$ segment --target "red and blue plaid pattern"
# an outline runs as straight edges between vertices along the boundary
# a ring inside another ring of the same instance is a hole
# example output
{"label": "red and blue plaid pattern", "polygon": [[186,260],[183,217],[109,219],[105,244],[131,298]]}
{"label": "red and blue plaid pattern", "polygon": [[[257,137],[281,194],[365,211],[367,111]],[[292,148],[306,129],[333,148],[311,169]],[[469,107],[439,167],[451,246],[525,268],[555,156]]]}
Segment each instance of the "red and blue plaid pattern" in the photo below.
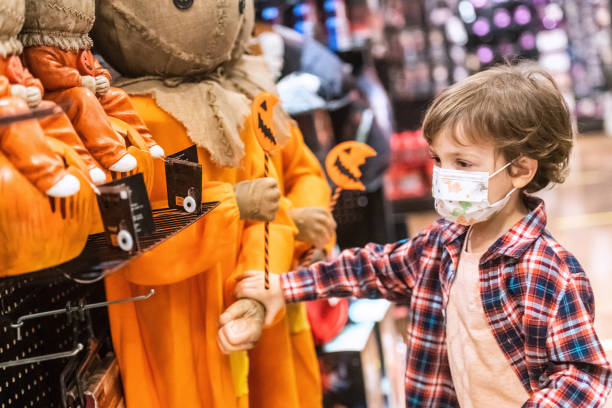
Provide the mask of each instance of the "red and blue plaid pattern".
{"label": "red and blue plaid pattern", "polygon": [[[480,260],[480,293],[486,317],[498,343],[530,396],[522,407],[602,407],[612,386],[612,372],[593,326],[594,300],[590,284],[578,261],[558,244],[545,228],[546,218],[544,202],[528,196],[527,203],[533,210],[495,243]],[[382,246],[371,244],[363,248],[344,251],[336,261],[321,263],[282,276],[282,283],[286,300],[295,302],[334,297],[386,298],[392,301],[410,301],[407,334],[406,407],[458,407],[448,362],[445,334],[445,310],[467,228],[441,219],[412,239]]]}

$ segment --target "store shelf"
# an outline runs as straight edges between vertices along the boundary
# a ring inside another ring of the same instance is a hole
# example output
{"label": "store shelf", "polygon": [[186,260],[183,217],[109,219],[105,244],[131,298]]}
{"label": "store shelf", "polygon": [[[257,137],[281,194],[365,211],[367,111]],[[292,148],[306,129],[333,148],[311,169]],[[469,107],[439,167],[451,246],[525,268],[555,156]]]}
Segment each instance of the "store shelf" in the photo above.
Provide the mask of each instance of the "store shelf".
{"label": "store shelf", "polygon": [[[109,244],[104,233],[90,235],[84,249],[78,257],[63,264],[42,270],[33,272],[27,274],[28,278],[37,282],[52,281],[62,276],[79,283],[93,283],[118,270],[131,261],[177,234],[184,229],[190,226],[209,213],[218,206],[219,202],[202,203],[202,213],[196,214],[174,209],[161,209],[152,211],[156,229],[154,233],[140,238],[140,249],[133,253],[128,253]],[[10,287],[14,280],[22,279],[23,275],[11,277],[0,280],[0,290],[4,287]]]}

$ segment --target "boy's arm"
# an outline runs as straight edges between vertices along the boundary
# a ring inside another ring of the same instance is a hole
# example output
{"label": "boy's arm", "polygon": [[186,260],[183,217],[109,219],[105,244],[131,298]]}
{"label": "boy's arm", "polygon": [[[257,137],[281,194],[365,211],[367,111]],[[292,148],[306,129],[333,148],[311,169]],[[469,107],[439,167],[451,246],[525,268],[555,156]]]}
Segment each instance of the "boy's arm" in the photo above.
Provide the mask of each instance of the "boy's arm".
{"label": "boy's arm", "polygon": [[308,268],[304,268],[281,276],[281,284],[284,297],[287,302],[296,302],[307,301],[324,298],[353,296],[361,298],[385,298],[392,301],[405,300],[411,293],[416,281],[419,268],[419,260],[425,241],[426,231],[411,240],[406,240],[384,246],[375,244],[370,244],[363,248],[344,250],[338,258],[330,262],[315,264]]}
{"label": "boy's arm", "polygon": [[562,407],[602,407],[612,387],[612,372],[596,334],[593,322],[594,305],[592,291],[586,277],[573,275],[560,299],[554,317],[549,324],[546,342],[550,364],[549,370],[540,377],[541,389],[531,394],[530,399],[522,406],[525,408]]}

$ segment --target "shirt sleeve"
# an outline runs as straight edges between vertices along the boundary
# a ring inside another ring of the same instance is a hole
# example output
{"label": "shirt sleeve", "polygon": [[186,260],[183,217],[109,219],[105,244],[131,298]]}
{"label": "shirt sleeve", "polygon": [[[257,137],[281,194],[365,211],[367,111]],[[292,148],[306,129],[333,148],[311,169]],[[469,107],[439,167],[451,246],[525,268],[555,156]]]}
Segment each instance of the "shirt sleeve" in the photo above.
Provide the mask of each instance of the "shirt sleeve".
{"label": "shirt sleeve", "polygon": [[285,299],[289,302],[309,301],[324,298],[354,296],[360,298],[383,298],[393,301],[405,300],[410,296],[418,277],[420,255],[423,249],[426,238],[427,232],[423,232],[414,238],[387,245],[369,244],[365,247],[347,250],[343,251],[338,258],[331,262],[319,263],[281,276],[281,282]]}
{"label": "shirt sleeve", "polygon": [[35,76],[41,81],[44,87],[48,92],[59,91],[75,87],[80,87],[82,84],[81,76],[78,70],[69,66],[65,66],[61,60],[61,52],[51,47],[33,47],[24,49],[23,58],[28,67]]}
{"label": "shirt sleeve", "polygon": [[532,394],[529,399],[522,407],[526,408],[562,407],[603,407],[612,386],[612,372],[596,333],[593,322],[594,310],[593,294],[588,280],[583,275],[571,279],[561,297],[554,317],[549,325],[546,343],[550,361],[549,370],[540,377],[541,388]]}

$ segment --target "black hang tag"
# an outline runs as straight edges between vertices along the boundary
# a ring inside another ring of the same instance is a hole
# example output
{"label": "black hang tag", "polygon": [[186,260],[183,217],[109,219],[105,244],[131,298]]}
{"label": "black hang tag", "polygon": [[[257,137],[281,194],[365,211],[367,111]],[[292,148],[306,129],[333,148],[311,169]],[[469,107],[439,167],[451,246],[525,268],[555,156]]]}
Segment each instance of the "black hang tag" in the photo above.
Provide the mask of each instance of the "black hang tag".
{"label": "black hang tag", "polygon": [[130,191],[128,187],[123,185],[114,186],[99,187],[101,194],[97,197],[99,208],[104,226],[105,235],[111,246],[120,248],[124,251],[130,253],[137,251],[139,249],[138,242],[133,220],[131,208]]}
{"label": "black hang tag", "polygon": [[150,202],[148,196],[142,172],[137,174],[110,182],[99,187],[103,197],[105,190],[109,187],[114,187],[121,186],[127,189],[130,203],[129,212],[127,216],[131,219],[125,222],[133,223],[133,229],[136,237],[140,237],[152,234],[155,230],[155,226]]}
{"label": "black hang tag", "polygon": [[168,156],[166,157],[169,158],[176,159],[190,162],[194,163],[198,163],[199,162],[198,157],[197,147],[196,145],[192,145],[192,146],[188,148]]}
{"label": "black hang tag", "polygon": [[167,193],[168,207],[194,213],[201,213],[201,205],[203,196],[202,191],[202,165],[196,162],[194,162],[167,157],[165,162]]}

